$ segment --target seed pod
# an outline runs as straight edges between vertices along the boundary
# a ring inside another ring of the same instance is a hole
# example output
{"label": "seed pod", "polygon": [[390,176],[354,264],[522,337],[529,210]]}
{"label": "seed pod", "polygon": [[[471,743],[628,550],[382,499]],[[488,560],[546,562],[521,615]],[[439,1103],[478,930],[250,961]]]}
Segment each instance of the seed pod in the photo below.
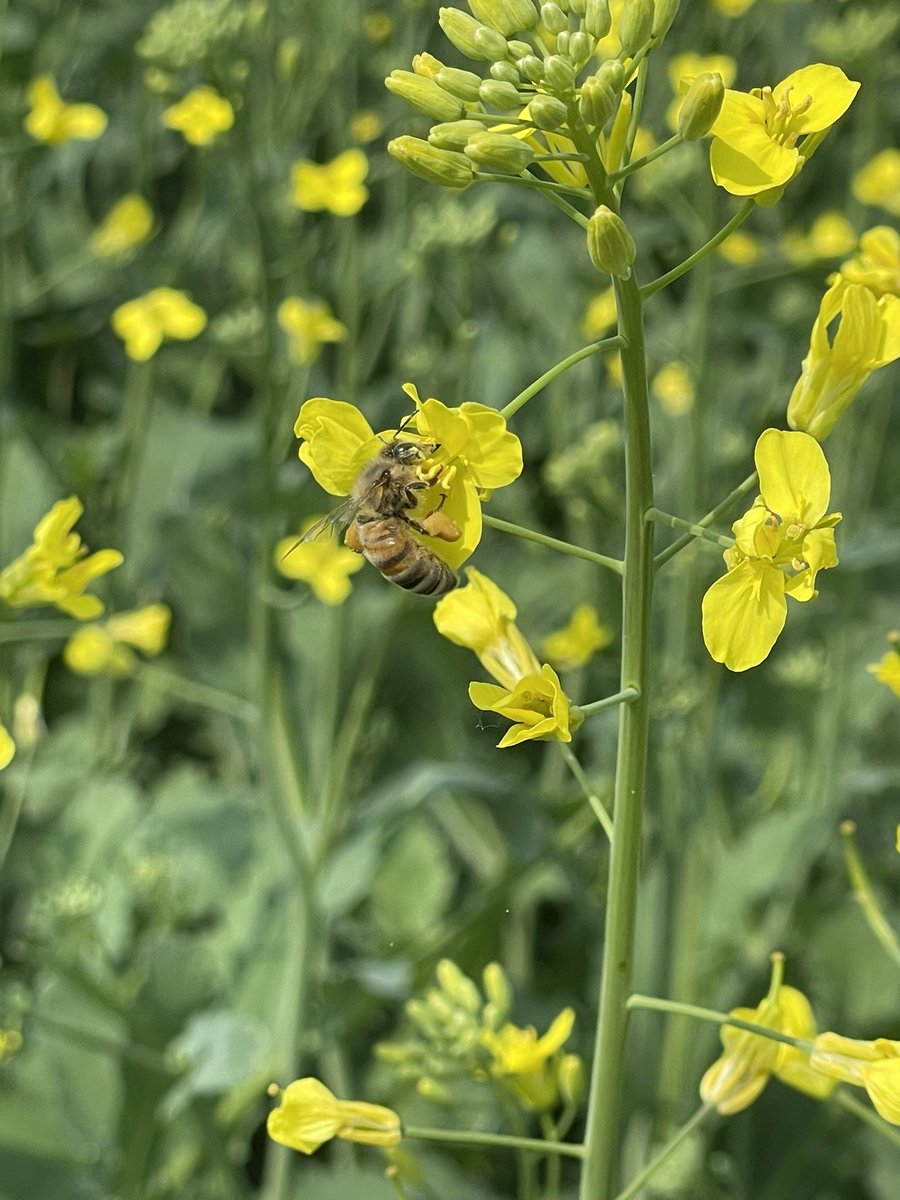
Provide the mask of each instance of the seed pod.
{"label": "seed pod", "polygon": [[603,128],[615,111],[617,104],[617,97],[608,86],[595,76],[591,76],[582,84],[579,100],[579,111],[586,124],[598,130]]}
{"label": "seed pod", "polygon": [[513,36],[517,32],[522,30],[529,31],[537,25],[538,14],[530,0],[467,0],[470,9],[477,19],[502,34],[505,38]]}
{"label": "seed pod", "polygon": [[700,139],[710,132],[721,110],[724,99],[724,84],[721,74],[713,72],[705,72],[695,78],[689,87],[680,107],[677,122],[678,133],[687,141]]}
{"label": "seed pod", "polygon": [[524,103],[516,87],[510,83],[492,79],[482,81],[479,91],[480,99],[486,103],[503,111],[519,108]]}
{"label": "seed pod", "polygon": [[445,91],[435,81],[408,71],[395,70],[385,80],[386,87],[394,94],[405,100],[419,111],[438,121],[452,121],[460,118],[464,110],[462,102],[456,97]]}
{"label": "seed pod", "polygon": [[471,138],[465,149],[465,155],[478,165],[488,167],[505,174],[519,175],[534,161],[535,151],[520,139],[508,134],[489,132],[483,132]]}
{"label": "seed pod", "polygon": [[655,15],[654,0],[626,0],[618,25],[618,34],[624,54],[633,55],[651,36]]}
{"label": "seed pod", "polygon": [[429,132],[428,139],[429,144],[440,149],[456,151],[462,153],[469,138],[483,131],[483,125],[480,121],[463,119],[433,126]]}
{"label": "seed pod", "polygon": [[520,82],[520,76],[518,70],[512,63],[504,61],[492,63],[489,69],[491,77],[495,80],[516,85]]}
{"label": "seed pod", "polygon": [[636,249],[634,241],[621,218],[606,205],[601,205],[595,211],[588,224],[587,237],[588,252],[591,260],[598,270],[606,272],[622,279],[629,279],[636,254]]}
{"label": "seed pod", "polygon": [[551,55],[544,59],[544,77],[548,85],[554,93],[566,95],[574,92],[575,80],[575,73],[571,63],[560,55]]}
{"label": "seed pod", "polygon": [[446,91],[464,101],[473,101],[478,99],[480,85],[482,81],[481,77],[473,72],[450,67],[443,67],[434,78],[436,83]]}
{"label": "seed pod", "polygon": [[487,53],[475,40],[475,33],[486,28],[468,14],[454,8],[444,7],[439,9],[439,24],[445,35],[462,54],[470,59],[490,61],[506,57],[506,45],[504,41],[499,52]]}
{"label": "seed pod", "polygon": [[544,94],[539,94],[532,99],[528,107],[531,118],[536,126],[542,130],[551,131],[557,129],[566,122],[568,114],[567,106],[556,97]]}
{"label": "seed pod", "polygon": [[586,0],[583,22],[583,28],[585,32],[595,39],[605,38],[610,32],[612,21],[608,0]]}
{"label": "seed pod", "polygon": [[464,154],[438,148],[421,139],[405,135],[388,142],[387,150],[391,155],[414,174],[429,182],[452,188],[463,189],[474,180],[474,170],[472,164]]}
{"label": "seed pod", "polygon": [[568,29],[568,18],[561,8],[552,1],[541,5],[540,14],[541,22],[550,33],[556,35]]}

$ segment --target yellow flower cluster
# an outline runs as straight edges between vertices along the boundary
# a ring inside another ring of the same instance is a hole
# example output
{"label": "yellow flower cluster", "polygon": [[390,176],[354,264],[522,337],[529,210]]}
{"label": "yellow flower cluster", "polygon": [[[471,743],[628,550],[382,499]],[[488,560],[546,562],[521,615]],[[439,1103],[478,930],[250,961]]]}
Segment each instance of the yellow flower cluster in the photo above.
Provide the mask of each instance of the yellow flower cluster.
{"label": "yellow flower cluster", "polygon": [[142,362],[149,360],[157,351],[165,339],[191,340],[199,335],[207,324],[207,316],[203,309],[192,302],[184,292],[167,287],[159,287],[116,308],[112,315],[111,322],[113,330],[124,341],[126,354],[135,361]]}
{"label": "yellow flower cluster", "polygon": [[[338,605],[348,598],[351,592],[350,576],[363,568],[364,560],[352,550],[329,539],[317,539],[299,542],[295,535],[280,540],[276,545],[273,558],[276,569],[283,577],[308,583],[318,600],[329,605]],[[300,536],[319,523],[322,518],[314,516],[305,521]]]}
{"label": "yellow flower cluster", "polygon": [[234,111],[232,105],[213,88],[208,86],[200,86],[185,95],[182,100],[164,111],[162,119],[166,126],[181,133],[187,142],[196,146],[210,145],[218,136],[231,128],[234,122]]}
{"label": "yellow flower cluster", "polygon": [[92,623],[77,630],[65,645],[63,653],[65,664],[74,672],[85,675],[109,675],[121,679],[133,673],[139,664],[134,649],[150,657],[160,654],[166,645],[171,617],[171,610],[165,604],[153,604],[137,610],[117,614],[103,623]]}
{"label": "yellow flower cluster", "polygon": [[68,104],[61,99],[51,76],[42,74],[30,83],[27,90],[30,110],[24,121],[25,130],[37,140],[54,145],[62,144],[71,140],[93,140],[101,136],[106,128],[108,119],[104,111],[94,104]]}
{"label": "yellow flower cluster", "polygon": [[338,216],[352,216],[360,210],[368,197],[368,191],[363,182],[368,172],[368,162],[364,153],[354,148],[344,152],[328,163],[319,164],[306,160],[297,160],[290,169],[294,204],[304,211],[327,211]]}
{"label": "yellow flower cluster", "polygon": [[345,326],[334,318],[327,304],[322,301],[307,302],[296,296],[288,296],[279,306],[277,313],[278,323],[287,335],[291,361],[302,366],[309,365],[317,358],[320,347],[324,344],[342,341],[347,337],[348,332]]}

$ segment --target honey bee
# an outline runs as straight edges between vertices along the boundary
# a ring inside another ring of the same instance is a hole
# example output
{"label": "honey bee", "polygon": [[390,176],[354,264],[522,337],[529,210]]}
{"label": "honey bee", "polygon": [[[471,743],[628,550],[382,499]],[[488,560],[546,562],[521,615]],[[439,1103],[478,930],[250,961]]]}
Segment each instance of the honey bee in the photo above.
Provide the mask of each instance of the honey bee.
{"label": "honey bee", "polygon": [[398,439],[395,435],[361,471],[347,500],[308,530],[296,544],[318,538],[327,530],[337,527],[345,529],[344,540],[349,548],[362,555],[388,580],[407,590],[420,594],[439,597],[453,589],[459,581],[452,569],[415,537],[416,533],[452,542],[462,537],[459,526],[438,507],[425,516],[411,517],[423,493],[433,486],[439,475],[428,481],[420,477],[417,468],[438,449],[438,445]]}

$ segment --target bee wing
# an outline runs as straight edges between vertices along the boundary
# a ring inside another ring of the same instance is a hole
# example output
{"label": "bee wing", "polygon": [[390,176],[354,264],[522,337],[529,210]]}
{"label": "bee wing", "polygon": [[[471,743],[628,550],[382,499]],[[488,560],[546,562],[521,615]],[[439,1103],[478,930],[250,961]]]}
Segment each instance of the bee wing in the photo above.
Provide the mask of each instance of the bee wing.
{"label": "bee wing", "polygon": [[318,540],[333,531],[342,532],[350,525],[364,501],[354,497],[350,497],[316,522],[299,537],[290,547],[282,557],[282,561],[286,558],[300,545],[307,542]]}

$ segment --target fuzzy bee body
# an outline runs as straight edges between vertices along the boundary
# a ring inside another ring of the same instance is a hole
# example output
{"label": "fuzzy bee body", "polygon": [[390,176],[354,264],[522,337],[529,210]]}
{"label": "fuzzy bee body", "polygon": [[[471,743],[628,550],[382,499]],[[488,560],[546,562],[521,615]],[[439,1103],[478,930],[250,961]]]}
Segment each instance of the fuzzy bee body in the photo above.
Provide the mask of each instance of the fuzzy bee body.
{"label": "fuzzy bee body", "polygon": [[407,590],[420,594],[438,597],[447,593],[457,585],[457,576],[437,555],[417,541],[411,533],[408,519],[401,515],[363,519],[358,515],[345,534],[345,542],[350,548],[359,551],[388,580]]}

